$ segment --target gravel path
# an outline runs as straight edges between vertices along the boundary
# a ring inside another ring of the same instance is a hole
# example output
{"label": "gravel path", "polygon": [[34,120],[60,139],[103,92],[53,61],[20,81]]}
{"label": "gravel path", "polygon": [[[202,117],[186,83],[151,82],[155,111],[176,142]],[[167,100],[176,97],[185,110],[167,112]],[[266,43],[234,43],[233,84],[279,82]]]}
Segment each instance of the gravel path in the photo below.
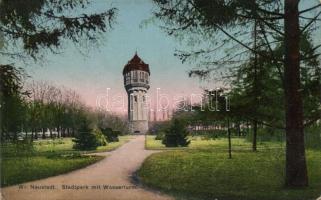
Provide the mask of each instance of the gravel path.
{"label": "gravel path", "polygon": [[[26,183],[21,185],[24,187],[19,189],[18,185],[5,188],[1,191],[3,199],[8,200],[77,200],[98,200],[102,199],[107,200],[169,200],[173,198],[154,191],[147,190],[136,185],[131,180],[131,176],[140,166],[146,157],[155,152],[156,151],[144,150],[144,136],[138,136],[133,139],[119,148],[111,152],[99,153],[101,155],[108,155],[108,157],[99,162],[82,169],[77,170],[66,174]],[[82,187],[82,189],[77,189],[77,187]],[[66,188],[63,188],[64,184]]]}

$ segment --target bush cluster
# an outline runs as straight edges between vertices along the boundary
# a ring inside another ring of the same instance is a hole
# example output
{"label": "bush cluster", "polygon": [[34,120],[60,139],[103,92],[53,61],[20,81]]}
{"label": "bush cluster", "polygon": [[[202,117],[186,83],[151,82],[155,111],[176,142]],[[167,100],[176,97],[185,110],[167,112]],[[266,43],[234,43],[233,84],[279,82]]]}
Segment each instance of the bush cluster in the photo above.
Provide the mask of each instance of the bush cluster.
{"label": "bush cluster", "polygon": [[190,143],[190,142],[187,137],[188,136],[188,132],[186,126],[186,124],[182,121],[178,119],[174,119],[171,124],[168,130],[166,130],[162,143],[167,147],[179,147],[177,146],[185,147],[189,145]]}
{"label": "bush cluster", "polygon": [[96,128],[94,129],[90,128],[90,126],[87,120],[83,120],[82,126],[81,127],[78,131],[73,142],[75,143],[73,148],[75,149],[82,150],[93,150],[97,148],[99,146],[105,146],[110,142],[115,142],[119,141],[118,136],[120,134],[119,131],[113,131],[112,129],[108,128],[102,129]]}

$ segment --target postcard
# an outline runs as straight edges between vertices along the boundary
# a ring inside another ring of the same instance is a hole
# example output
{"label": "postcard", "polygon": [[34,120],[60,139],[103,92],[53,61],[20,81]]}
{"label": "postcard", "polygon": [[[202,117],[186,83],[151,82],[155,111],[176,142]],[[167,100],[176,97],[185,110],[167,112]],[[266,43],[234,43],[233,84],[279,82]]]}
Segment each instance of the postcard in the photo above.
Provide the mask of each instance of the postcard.
{"label": "postcard", "polygon": [[321,200],[321,0],[300,1],[296,0],[77,0],[0,0],[0,196],[4,200]]}

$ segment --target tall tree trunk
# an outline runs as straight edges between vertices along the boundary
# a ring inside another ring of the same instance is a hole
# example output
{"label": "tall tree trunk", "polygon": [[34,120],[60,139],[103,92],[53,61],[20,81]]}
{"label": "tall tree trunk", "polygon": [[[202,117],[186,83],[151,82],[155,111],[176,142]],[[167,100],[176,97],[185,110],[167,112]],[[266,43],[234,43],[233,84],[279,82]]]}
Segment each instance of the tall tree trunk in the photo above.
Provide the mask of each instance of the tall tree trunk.
{"label": "tall tree trunk", "polygon": [[254,96],[256,103],[252,106],[254,106],[254,111],[253,130],[253,134],[252,149],[254,152],[257,151],[257,128],[258,124],[257,121],[259,98],[258,99],[259,94],[258,81],[258,77],[257,72],[258,68],[258,64],[257,45],[257,20],[255,20],[254,23],[254,45],[253,49],[257,52],[254,53],[254,75],[253,90]]}
{"label": "tall tree trunk", "polygon": [[257,128],[258,124],[256,120],[254,120],[253,123],[253,132],[252,145],[252,149],[254,152],[257,151]]}
{"label": "tall tree trunk", "polygon": [[31,141],[35,140],[34,139],[34,133],[32,128],[31,130]]}
{"label": "tall tree trunk", "polygon": [[284,66],[285,94],[286,120],[286,169],[285,186],[308,186],[308,179],[305,153],[303,119],[303,107],[302,98],[300,92],[300,60],[299,43],[300,39],[299,16],[298,5],[300,0],[285,0],[285,19],[284,23],[285,33],[285,62]]}
{"label": "tall tree trunk", "polygon": [[61,128],[61,132],[62,136],[63,137],[67,136],[65,135],[65,131],[66,129],[65,128]]}
{"label": "tall tree trunk", "polygon": [[232,157],[231,142],[231,136],[230,125],[230,121],[228,118],[227,125],[228,139],[228,147],[229,159],[233,158]]}
{"label": "tall tree trunk", "polygon": [[38,134],[37,129],[34,130],[35,136],[34,138],[37,140],[38,138]]}
{"label": "tall tree trunk", "polygon": [[70,128],[67,128],[67,137],[70,137]]}
{"label": "tall tree trunk", "polygon": [[240,122],[238,122],[237,125],[238,136],[241,137],[241,131]]}
{"label": "tall tree trunk", "polygon": [[42,139],[45,139],[46,137],[45,132],[45,128],[42,128]]}
{"label": "tall tree trunk", "polygon": [[60,134],[61,129],[60,131],[60,126],[58,126],[57,129],[57,137],[60,138],[61,136],[61,132]]}
{"label": "tall tree trunk", "polygon": [[249,135],[250,133],[250,124],[248,120],[246,121],[246,125],[247,133],[245,134]]}

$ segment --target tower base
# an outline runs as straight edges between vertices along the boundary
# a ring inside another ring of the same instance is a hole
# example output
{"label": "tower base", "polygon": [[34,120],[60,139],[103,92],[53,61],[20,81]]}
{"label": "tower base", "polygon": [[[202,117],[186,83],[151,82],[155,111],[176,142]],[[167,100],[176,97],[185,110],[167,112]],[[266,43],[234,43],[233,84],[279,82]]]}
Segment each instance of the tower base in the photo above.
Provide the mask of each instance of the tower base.
{"label": "tower base", "polygon": [[134,121],[130,121],[129,124],[129,129],[132,134],[146,134],[148,130],[148,121],[146,120],[136,120]]}

